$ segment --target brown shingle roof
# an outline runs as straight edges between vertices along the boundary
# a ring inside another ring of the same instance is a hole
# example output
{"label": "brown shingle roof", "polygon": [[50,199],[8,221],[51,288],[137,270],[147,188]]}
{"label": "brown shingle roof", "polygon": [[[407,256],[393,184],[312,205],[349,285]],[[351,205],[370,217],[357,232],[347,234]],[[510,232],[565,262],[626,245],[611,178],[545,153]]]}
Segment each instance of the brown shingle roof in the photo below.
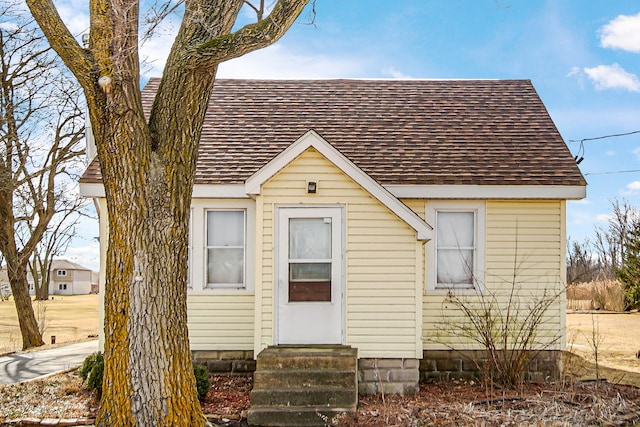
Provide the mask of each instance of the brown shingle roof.
{"label": "brown shingle roof", "polygon": [[[531,82],[526,80],[230,80],[218,79],[212,94],[202,135],[196,178],[196,184],[240,184],[307,131],[313,129],[367,173],[383,185],[396,184],[560,185],[583,186],[585,181]],[[143,104],[149,109],[160,79],[151,79],[143,91]],[[99,182],[100,176],[95,161],[82,178],[82,182]]]}

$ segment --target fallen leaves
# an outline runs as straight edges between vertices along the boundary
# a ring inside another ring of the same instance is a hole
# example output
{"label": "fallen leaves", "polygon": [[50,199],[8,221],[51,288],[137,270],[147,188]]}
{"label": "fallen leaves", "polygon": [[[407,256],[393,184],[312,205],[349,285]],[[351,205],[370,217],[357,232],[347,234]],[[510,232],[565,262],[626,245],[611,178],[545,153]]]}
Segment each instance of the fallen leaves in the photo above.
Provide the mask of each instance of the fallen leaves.
{"label": "fallen leaves", "polygon": [[[535,425],[631,425],[640,421],[640,388],[603,382],[598,383],[597,391],[595,382],[575,382],[567,384],[528,384],[518,391],[486,387],[472,381],[421,383],[420,393],[412,396],[386,395],[361,395],[356,416],[339,416],[330,421],[333,426],[392,426],[405,427],[429,425],[440,426],[473,425],[502,426]],[[95,394],[84,389],[78,376],[73,372],[22,384],[0,386],[0,425],[5,418],[94,418],[99,404]],[[233,426],[246,425],[246,412],[250,406],[251,376],[211,375],[212,388],[202,403],[203,410],[216,424]]]}

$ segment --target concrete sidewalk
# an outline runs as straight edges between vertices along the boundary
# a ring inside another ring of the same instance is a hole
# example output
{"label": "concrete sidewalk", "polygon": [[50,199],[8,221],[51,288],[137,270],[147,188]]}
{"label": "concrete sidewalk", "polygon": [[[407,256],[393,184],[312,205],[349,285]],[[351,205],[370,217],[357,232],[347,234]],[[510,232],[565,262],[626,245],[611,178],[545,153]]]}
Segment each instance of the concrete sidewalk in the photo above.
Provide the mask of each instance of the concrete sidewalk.
{"label": "concrete sidewalk", "polygon": [[44,350],[37,350],[28,352],[12,354],[8,356],[0,357],[0,384],[11,384],[35,379],[66,370],[81,365],[85,358],[92,353],[98,351],[98,340],[89,341],[56,347]]}

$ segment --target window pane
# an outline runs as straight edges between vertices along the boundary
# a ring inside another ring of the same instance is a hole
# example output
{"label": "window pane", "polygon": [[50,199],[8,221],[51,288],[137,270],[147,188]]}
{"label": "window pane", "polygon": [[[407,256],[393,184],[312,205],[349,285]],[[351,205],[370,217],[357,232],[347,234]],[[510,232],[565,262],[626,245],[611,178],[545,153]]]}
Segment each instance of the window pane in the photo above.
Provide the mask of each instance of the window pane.
{"label": "window pane", "polygon": [[242,285],[244,282],[244,249],[232,248],[210,248],[208,251],[208,261],[207,282],[210,284],[233,284]]}
{"label": "window pane", "polygon": [[331,259],[331,223],[330,219],[318,218],[293,218],[289,220],[289,255],[290,259]]}
{"label": "window pane", "polygon": [[437,241],[438,248],[474,248],[474,212],[442,212],[437,212]]}
{"label": "window pane", "polygon": [[207,211],[207,246],[214,246],[218,247],[223,246],[244,246],[244,211]]}
{"label": "window pane", "polygon": [[473,250],[447,249],[439,249],[437,253],[437,285],[473,285]]}
{"label": "window pane", "polygon": [[292,263],[289,265],[290,281],[331,281],[331,263]]}

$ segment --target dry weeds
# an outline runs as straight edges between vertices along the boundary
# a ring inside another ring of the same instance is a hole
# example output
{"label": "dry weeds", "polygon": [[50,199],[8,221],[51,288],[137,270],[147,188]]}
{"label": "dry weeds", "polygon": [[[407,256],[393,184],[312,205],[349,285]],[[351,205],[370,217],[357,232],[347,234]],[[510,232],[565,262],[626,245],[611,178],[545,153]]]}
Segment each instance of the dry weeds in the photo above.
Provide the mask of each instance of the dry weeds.
{"label": "dry weeds", "polygon": [[[489,390],[479,383],[471,381],[421,383],[420,393],[413,396],[361,396],[356,416],[341,416],[331,421],[334,426],[446,426],[469,425],[498,426],[545,425],[562,426],[585,425],[632,425],[640,422],[640,389],[636,387],[602,382],[598,386],[599,396],[595,398],[594,381],[581,381],[562,384],[530,384],[518,391],[498,389]],[[96,396],[83,388],[74,371],[45,379],[17,385],[0,386],[0,426],[5,419],[18,417],[63,418],[94,417],[98,407]],[[246,426],[246,411],[250,405],[251,376],[212,376],[212,389],[202,405],[203,409],[217,425]]]}

